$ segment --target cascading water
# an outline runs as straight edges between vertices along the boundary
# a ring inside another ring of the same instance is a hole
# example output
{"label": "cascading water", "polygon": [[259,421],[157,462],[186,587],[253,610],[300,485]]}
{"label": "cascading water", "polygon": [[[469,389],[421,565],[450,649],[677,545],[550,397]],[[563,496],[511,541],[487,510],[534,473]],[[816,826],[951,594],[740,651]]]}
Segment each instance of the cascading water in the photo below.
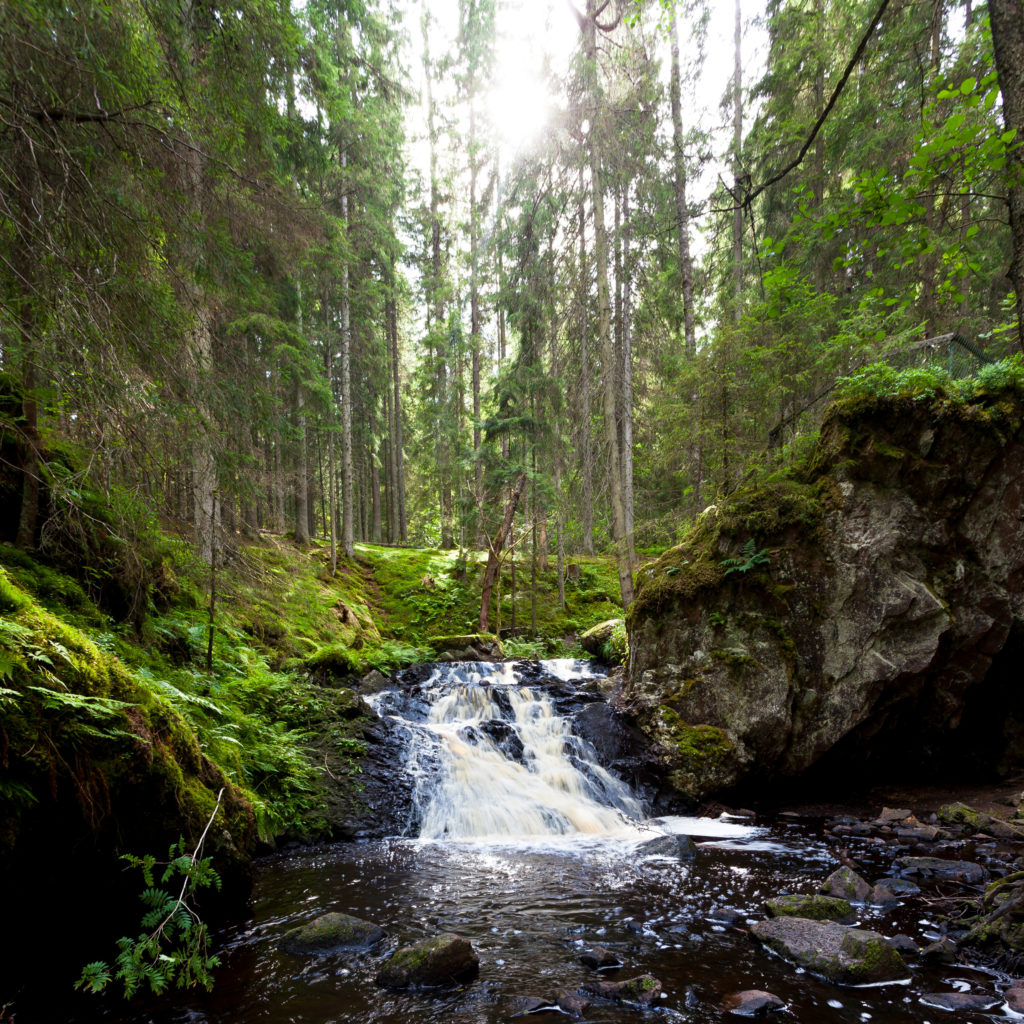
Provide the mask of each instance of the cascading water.
{"label": "cascading water", "polygon": [[[556,695],[543,689],[543,684],[522,685],[512,664],[467,663],[437,666],[430,677],[418,687],[417,699],[411,703],[393,691],[378,697],[378,711],[402,723],[409,733],[408,769],[415,778],[413,798],[421,839],[519,839],[548,836],[623,834],[644,810],[627,786],[599,764],[592,746],[572,732],[570,719],[558,711]],[[589,678],[590,673],[582,663],[548,662],[549,684]]]}

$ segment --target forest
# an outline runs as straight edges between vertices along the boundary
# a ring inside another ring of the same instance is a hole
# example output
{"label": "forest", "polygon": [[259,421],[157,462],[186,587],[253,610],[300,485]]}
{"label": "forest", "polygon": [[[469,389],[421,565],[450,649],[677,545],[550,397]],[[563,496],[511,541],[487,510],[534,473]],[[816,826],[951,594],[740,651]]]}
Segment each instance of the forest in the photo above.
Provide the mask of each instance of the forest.
{"label": "forest", "polygon": [[[912,343],[955,331],[992,359],[1018,350],[1021,259],[1019,4],[931,1],[773,3],[748,14],[736,3],[734,53],[708,53],[708,3],[635,3],[575,9],[579,36],[563,76],[547,84],[554,104],[532,143],[504,160],[485,101],[499,50],[495,0],[461,1],[450,40],[427,4],[309,2],[303,5],[253,3],[15,3],[4,10],[2,102],[2,347],[5,461],[21,478],[7,481],[3,534],[23,549],[45,546],[58,521],[82,519],[82,494],[100,494],[126,526],[152,518],[193,539],[204,560],[261,530],[330,540],[333,559],[352,557],[355,540],[486,551],[513,493],[519,497],[506,541],[544,564],[573,552],[617,551],[626,605],[638,554],[671,544],[694,514],[731,492],[754,466],[781,465],[815,428],[816,398],[840,377],[881,356],[906,359]],[[702,63],[728,61],[735,66],[715,126],[687,123]],[[768,50],[757,77],[744,72],[742,38],[755,16]],[[410,156],[410,113],[428,158],[422,171]]]}
{"label": "forest", "polygon": [[[204,924],[164,926],[192,904],[155,888],[153,853],[173,845],[164,883],[180,870],[183,894],[224,881],[224,902],[249,898],[253,856],[290,842],[398,836],[402,790],[391,733],[375,722],[387,679],[430,662],[592,655],[625,668],[591,690],[662,758],[658,785],[632,761],[638,791],[692,802],[758,777],[753,744],[685,702],[771,672],[762,653],[776,644],[791,740],[806,725],[796,691],[832,593],[810,586],[843,528],[821,523],[856,492],[857,466],[874,481],[930,481],[935,465],[988,458],[981,471],[949,470],[962,494],[1018,520],[1013,488],[1024,365],[1024,9],[1018,0],[572,0],[11,0],[0,8],[0,859],[5,877],[59,878],[51,898],[85,919],[106,909],[81,878],[109,879],[119,908],[96,955],[108,957],[139,888],[117,875],[119,858],[142,870],[159,928],[123,947],[117,970],[126,991],[213,984]],[[936,651],[987,693],[988,711],[964,714],[973,758],[999,698],[1023,721],[1005,668],[1024,647],[1012,544],[993,526],[975,546],[971,516],[958,505],[956,535],[918,559],[931,575],[917,588],[901,563],[890,586],[920,620],[946,615],[928,653],[888,680],[941,677]],[[83,968],[84,939],[60,975],[98,992],[112,980],[105,959]],[[974,612],[1006,625],[998,640],[961,635]],[[10,897],[12,921],[33,917],[29,890]],[[876,578],[851,574],[858,595],[887,578],[882,554]],[[554,700],[591,677],[545,682]],[[601,781],[627,817],[640,803]],[[830,740],[843,773],[847,725]],[[597,749],[620,734],[607,722],[592,735]],[[942,763],[944,738],[920,753]],[[692,668],[690,647],[717,664]],[[509,741],[496,710],[491,739]]]}

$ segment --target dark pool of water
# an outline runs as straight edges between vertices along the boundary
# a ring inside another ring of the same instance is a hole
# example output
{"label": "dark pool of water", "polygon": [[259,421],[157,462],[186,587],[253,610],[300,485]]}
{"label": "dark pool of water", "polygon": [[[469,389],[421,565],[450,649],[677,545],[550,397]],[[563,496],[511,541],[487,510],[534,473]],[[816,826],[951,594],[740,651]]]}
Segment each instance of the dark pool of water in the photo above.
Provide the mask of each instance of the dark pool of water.
{"label": "dark pool of water", "polygon": [[[627,966],[612,977],[627,978],[647,971],[662,980],[665,996],[652,1011],[595,1002],[585,1019],[596,1022],[683,1020],[699,1022],[738,1020],[718,1009],[723,996],[740,989],[767,989],[785,1000],[790,1011],[780,1019],[812,1024],[889,1024],[1006,1019],[1006,1011],[951,1014],[923,1006],[922,992],[965,990],[995,994],[1006,979],[996,974],[965,966],[914,966],[912,983],[871,988],[840,988],[800,972],[760,948],[743,931],[712,924],[713,907],[739,909],[752,920],[763,917],[762,901],[781,892],[813,892],[837,863],[819,824],[779,822],[757,832],[730,838],[699,835],[717,830],[715,823],[675,826],[698,834],[699,853],[692,864],[637,857],[636,841],[594,840],[524,846],[423,843],[401,840],[333,845],[275,856],[262,862],[251,917],[218,935],[223,962],[212,994],[174,993],[153,1004],[120,1005],[103,1000],[47,1009],[44,997],[28,993],[16,1004],[18,1024],[46,1021],[105,1021],[120,1024],[328,1024],[332,1022],[480,1024],[510,1020],[515,996],[548,996],[558,988],[575,988],[593,977],[578,961],[580,953],[598,943],[615,951]],[[454,994],[396,994],[376,988],[373,978],[382,956],[396,945],[445,930],[469,937],[481,958],[479,978]],[[280,953],[277,941],[286,930],[327,911],[343,911],[375,921],[387,929],[389,945],[379,954],[354,961],[338,955],[305,960]],[[860,920],[885,934],[907,933],[923,944],[939,928],[920,900],[887,913],[865,910]],[[883,850],[866,839],[846,841],[870,878],[885,874],[889,863]],[[686,989],[692,988],[701,1003],[686,1007]]]}

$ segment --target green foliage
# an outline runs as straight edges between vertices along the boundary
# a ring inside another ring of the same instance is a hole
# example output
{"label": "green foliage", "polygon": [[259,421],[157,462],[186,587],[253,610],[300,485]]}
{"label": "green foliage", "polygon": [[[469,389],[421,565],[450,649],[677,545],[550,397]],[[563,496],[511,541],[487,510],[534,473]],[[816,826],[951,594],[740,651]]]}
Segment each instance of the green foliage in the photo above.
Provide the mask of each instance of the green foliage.
{"label": "green foliage", "polygon": [[940,398],[966,403],[1007,390],[1024,394],[1024,357],[1017,354],[1001,360],[982,365],[973,376],[954,379],[943,366],[929,366],[898,369],[886,363],[874,363],[841,380],[837,389],[837,399],[864,398],[880,398],[903,396],[916,400],[928,400]]}
{"label": "green foliage", "polygon": [[626,663],[629,654],[628,637],[624,621],[616,621],[607,640],[602,648],[602,660],[609,665],[621,665]]}
{"label": "green foliage", "polygon": [[757,549],[753,538],[750,538],[744,545],[738,557],[731,557],[721,560],[719,564],[725,568],[725,575],[727,576],[734,572],[741,574],[745,574],[758,566],[770,564],[770,557],[766,548]]}
{"label": "green foliage", "polygon": [[[135,940],[125,936],[118,940],[119,953],[112,968],[105,961],[94,961],[84,967],[75,987],[94,993],[101,992],[114,978],[122,983],[124,998],[129,999],[141,988],[148,988],[158,996],[174,985],[182,989],[202,986],[208,990],[213,986],[213,969],[219,965],[219,958],[210,952],[208,930],[193,906],[198,890],[210,887],[220,889],[220,879],[209,858],[200,857],[203,838],[191,854],[187,853],[184,837],[170,847],[158,887],[154,880],[154,870],[159,864],[151,853],[144,856],[124,855],[122,860],[141,871],[145,887],[139,896],[146,910],[140,921],[142,932]],[[207,831],[220,804],[219,800],[207,825]],[[165,888],[170,882],[176,886],[169,891]]]}

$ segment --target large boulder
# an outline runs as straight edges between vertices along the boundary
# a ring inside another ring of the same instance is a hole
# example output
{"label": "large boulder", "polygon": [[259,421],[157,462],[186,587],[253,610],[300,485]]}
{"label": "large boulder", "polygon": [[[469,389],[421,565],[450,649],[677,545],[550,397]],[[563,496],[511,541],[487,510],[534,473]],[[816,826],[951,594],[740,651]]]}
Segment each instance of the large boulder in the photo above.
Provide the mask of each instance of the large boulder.
{"label": "large boulder", "polygon": [[791,472],[745,490],[700,516],[684,542],[638,573],[636,599],[627,616],[630,652],[624,696],[651,740],[674,789],[693,801],[738,785],[759,789],[818,765],[819,771],[863,778],[957,761],[962,767],[1003,769],[1024,763],[1024,691],[1013,683],[1024,648],[1024,405],[1016,390],[980,392],[972,401],[897,397],[844,399],[830,409],[813,452]]}
{"label": "large boulder", "polygon": [[768,947],[801,968],[839,984],[857,985],[889,982],[906,979],[909,973],[899,953],[879,934],[866,929],[850,928],[831,922],[822,922],[793,917],[782,917],[755,923],[751,929],[752,935]]}
{"label": "large boulder", "polygon": [[600,661],[612,665],[618,665],[624,663],[628,654],[627,637],[623,618],[607,620],[592,627],[580,635],[579,640],[581,647]]}

